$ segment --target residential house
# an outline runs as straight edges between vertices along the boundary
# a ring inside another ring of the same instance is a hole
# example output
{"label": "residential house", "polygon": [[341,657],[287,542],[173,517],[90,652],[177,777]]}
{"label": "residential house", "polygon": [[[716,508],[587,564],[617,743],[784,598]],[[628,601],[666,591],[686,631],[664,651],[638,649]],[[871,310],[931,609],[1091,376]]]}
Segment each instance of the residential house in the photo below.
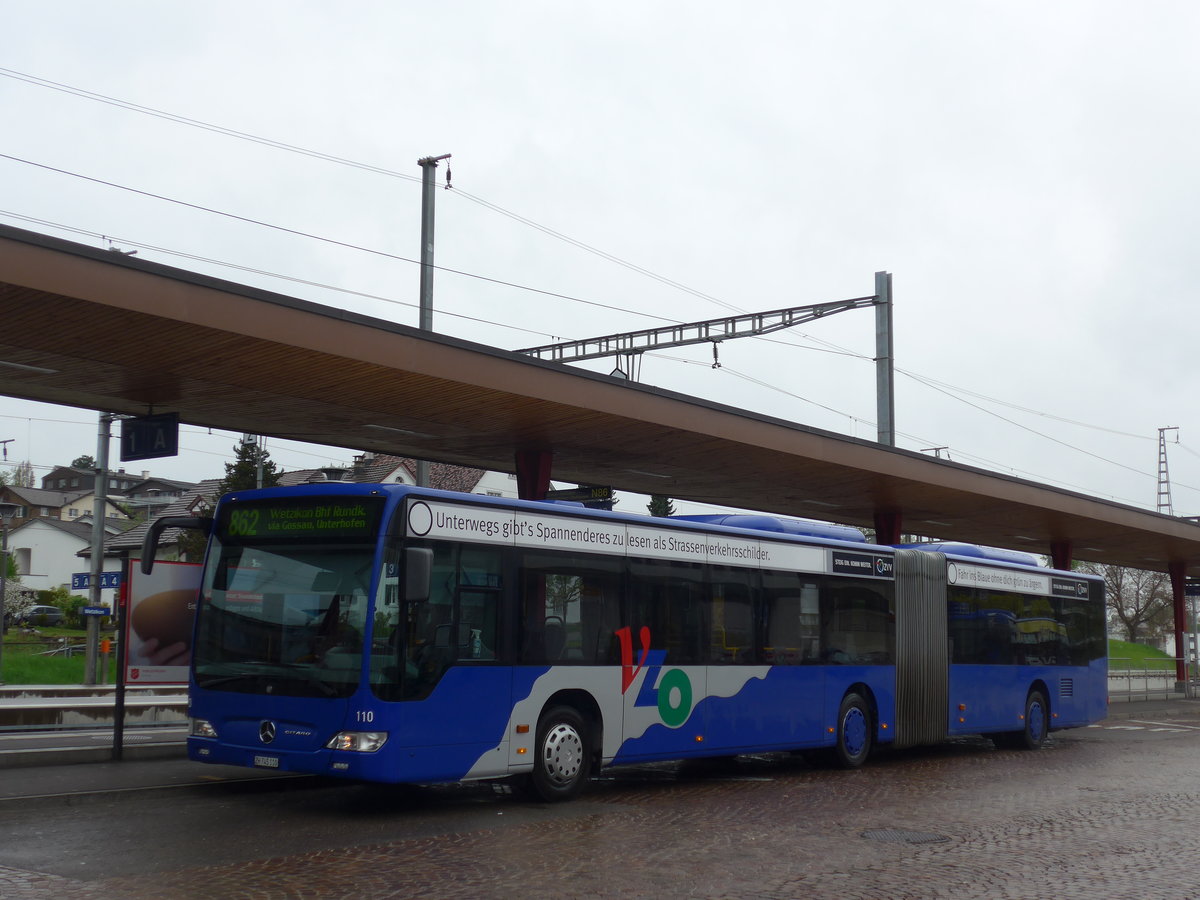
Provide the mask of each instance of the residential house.
{"label": "residential house", "polygon": [[[42,478],[42,489],[50,490],[92,491],[95,487],[96,474],[95,470],[65,466],[59,466]],[[127,473],[124,468],[108,472],[108,494],[125,494],[135,485],[150,478],[149,471],[143,471],[139,474]]]}
{"label": "residential house", "polygon": [[[187,491],[153,517],[155,519],[165,516],[174,517],[202,516],[211,514],[219,479],[212,479],[200,482]],[[144,539],[152,520],[148,520],[106,539],[104,549],[106,569],[110,559],[116,560],[126,557],[135,560],[141,560]],[[179,540],[183,534],[183,529],[167,529],[160,535],[155,558],[166,560],[178,560],[182,558],[189,562],[198,562],[202,560],[181,557]],[[90,547],[82,553],[90,556]]]}
{"label": "residential house", "polygon": [[91,469],[59,466],[43,477],[41,486],[43,490],[78,491],[91,490],[95,483],[95,472]]}
{"label": "residential house", "polygon": [[63,519],[63,509],[77,502],[87,492],[81,491],[67,491],[30,488],[7,485],[0,488],[0,501],[15,504],[18,511],[9,523],[10,531],[33,519],[46,518]]}
{"label": "residential house", "polygon": [[[80,551],[90,547],[93,534],[91,519],[70,521],[46,517],[30,519],[9,533],[8,545],[24,588],[32,590],[48,590],[63,586],[70,588],[73,574],[91,570],[77,557]],[[122,520],[111,520],[105,523],[105,533],[110,536],[120,533]],[[104,571],[113,571],[119,567],[119,560],[113,559],[104,565]]]}
{"label": "residential house", "polygon": [[133,485],[119,502],[136,518],[156,518],[166,508],[196,487],[195,483],[153,477],[141,480]]}
{"label": "residential house", "polygon": [[[38,590],[70,585],[72,574],[91,568],[78,557],[81,552],[90,557],[92,518],[95,512],[95,471],[60,465],[42,479],[42,488],[0,487],[0,500],[16,504],[18,511],[9,524],[9,546],[24,586]],[[130,518],[122,507],[155,511],[178,499],[191,486],[184,482],[150,478],[148,471],[136,476],[121,469],[110,473],[108,495],[105,505],[106,535],[116,536],[129,526]],[[105,560],[104,571],[119,568],[119,559]]]}
{"label": "residential house", "polygon": [[[512,498],[518,497],[516,475],[441,463],[430,463],[430,486],[439,489]],[[356,459],[350,480],[371,483],[392,483],[415,484],[417,463],[414,459],[382,454],[366,453]]]}
{"label": "residential house", "polygon": [[[76,496],[61,508],[59,518],[68,521],[94,516],[96,499],[94,491],[89,490]],[[131,520],[130,516],[122,509],[123,499],[119,496],[105,499],[105,519],[116,519]]]}

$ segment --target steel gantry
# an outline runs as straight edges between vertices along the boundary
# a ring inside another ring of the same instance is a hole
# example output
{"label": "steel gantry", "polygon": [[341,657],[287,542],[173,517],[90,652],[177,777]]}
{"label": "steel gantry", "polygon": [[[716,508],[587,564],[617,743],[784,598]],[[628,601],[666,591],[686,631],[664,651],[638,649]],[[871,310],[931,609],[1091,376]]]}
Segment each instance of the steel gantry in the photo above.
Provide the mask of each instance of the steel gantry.
{"label": "steel gantry", "polygon": [[886,272],[876,272],[876,293],[870,296],[732,316],[526,348],[515,351],[545,361],[563,363],[614,356],[626,358],[626,365],[611,374],[637,381],[637,364],[642,354],[650,351],[704,343],[713,343],[714,369],[720,366],[716,345],[730,339],[765,335],[839,313],[872,306],[876,308],[876,351],[878,434],[879,443],[890,446],[895,444],[894,408],[891,274]]}
{"label": "steel gantry", "polygon": [[872,306],[878,302],[875,296],[851,299],[720,318],[691,323],[673,325],[527,348],[516,351],[542,360],[565,363],[612,356],[634,357],[649,351],[710,342],[716,344],[729,339],[765,335],[841,312]]}

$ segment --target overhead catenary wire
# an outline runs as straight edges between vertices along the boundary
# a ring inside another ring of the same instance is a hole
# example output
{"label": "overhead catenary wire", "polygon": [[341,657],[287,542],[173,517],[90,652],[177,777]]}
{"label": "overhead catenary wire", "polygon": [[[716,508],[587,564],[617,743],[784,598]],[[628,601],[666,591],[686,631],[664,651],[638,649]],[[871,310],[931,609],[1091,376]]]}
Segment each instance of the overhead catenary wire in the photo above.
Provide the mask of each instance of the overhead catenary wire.
{"label": "overhead catenary wire", "polygon": [[[193,209],[293,235],[400,261],[419,264],[416,260],[395,254],[363,247],[346,242],[264,222],[138,189],[27,160],[7,154],[0,153],[0,157],[91,182]],[[1099,460],[1139,474],[1145,474],[1138,470],[1039,432],[957,396],[948,389],[937,386],[932,379],[926,379],[901,369],[896,370],[913,378],[929,387],[983,412],[1040,437]],[[434,267],[440,270],[532,291],[541,294],[624,312],[634,311],[533,288],[524,288],[518,285],[443,267]],[[646,313],[637,314],[678,325],[677,320]],[[747,379],[766,388],[773,388],[769,383],[756,379]],[[806,399],[800,398],[840,415],[846,414]],[[180,256],[189,256],[194,259],[204,258],[180,252]],[[248,271],[256,271],[261,274],[273,274],[244,267]],[[848,351],[844,351],[851,355],[858,356]],[[286,279],[290,276],[278,276]],[[138,246],[144,246],[135,241]]]}
{"label": "overhead catenary wire", "polygon": [[421,177],[311,149],[170,112],[146,106],[10,69],[0,67],[1,76],[127,110],[269,147],[390,177],[419,182]]}
{"label": "overhead catenary wire", "polygon": [[[1081,491],[1088,490],[1084,486],[1015,467],[1003,462],[955,447],[954,452],[960,458],[993,470],[1007,472],[1013,475]],[[754,377],[724,365],[721,371],[729,376],[749,381],[767,389],[818,407],[845,418],[853,423],[875,429],[876,423],[869,419],[860,417],[826,406],[780,386]],[[655,357],[678,363],[709,368],[708,362],[677,357],[666,353],[656,352]],[[912,443],[913,446],[928,445],[930,439],[899,430],[897,435]],[[1138,505],[1138,501],[1106,494],[1117,501]]]}
{"label": "overhead catenary wire", "polygon": [[[154,245],[135,239],[103,234],[92,230],[83,229],[0,209],[0,215],[61,230],[79,235],[100,238],[166,255],[262,276],[351,296],[415,309],[419,306],[416,302],[399,300],[381,295],[359,291],[250,266],[224,261],[187,252]],[[460,319],[535,335],[555,337],[549,333],[526,328],[470,315],[444,310],[440,314]]]}
{"label": "overhead catenary wire", "polygon": [[[384,167],[365,163],[262,136],[139,104],[10,69],[0,68],[0,75],[33,85],[179,124],[336,164],[417,183],[421,178]],[[1138,470],[1053,437],[982,408],[964,399],[963,394],[1033,415],[1121,436],[1149,439],[1145,436],[1081,422],[993,398],[904,370],[896,369],[927,387],[1044,439],[1132,472],[1144,474]],[[744,312],[742,308],[636,265],[511,211],[473,194],[456,188],[455,192],[469,201],[613,263],[669,286],[728,309]],[[441,271],[568,301],[586,304],[613,311],[633,314],[672,323],[678,320],[554,292],[530,287],[454,269],[436,267]],[[416,261],[394,254],[372,250],[352,244],[246,218],[144,192],[134,191],[159,199],[254,224],[356,250],[411,263]],[[830,352],[869,360],[866,355],[846,350],[812,335],[803,335],[804,338],[827,348],[809,346],[778,338],[760,337],[756,339],[787,346],[794,346],[816,352]],[[247,271],[335,290],[339,289],[251,268],[232,266]],[[467,316],[463,318],[501,327],[515,327]],[[131,190],[96,178],[88,180],[125,190]],[[203,259],[176,251],[176,255],[186,258]],[[361,296],[393,302],[400,302],[365,294]],[[217,265],[229,265],[216,261],[209,261]],[[757,382],[766,387],[771,387],[767,382]],[[541,334],[527,329],[518,329]],[[955,448],[960,455],[964,452]]]}
{"label": "overhead catenary wire", "polygon": [[[365,247],[348,242],[295,229],[151,192],[7,154],[0,152],[0,159],[5,159],[152,199],[158,200],[213,215],[299,237],[396,261],[419,265],[420,261],[394,253]],[[630,309],[511,282],[447,267],[434,265],[435,270],[541,295],[673,324],[682,324],[679,320],[639,310]]]}

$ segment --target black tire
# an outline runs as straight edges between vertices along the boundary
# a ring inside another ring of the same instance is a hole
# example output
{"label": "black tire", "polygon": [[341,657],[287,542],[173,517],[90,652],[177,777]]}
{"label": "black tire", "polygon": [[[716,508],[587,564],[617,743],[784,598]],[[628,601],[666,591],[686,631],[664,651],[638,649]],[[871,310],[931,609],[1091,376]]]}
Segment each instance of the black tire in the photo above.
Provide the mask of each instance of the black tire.
{"label": "black tire", "polygon": [[832,751],[832,760],[835,766],[846,769],[858,768],[866,762],[873,746],[873,723],[869,704],[859,694],[849,693],[844,698],[839,709],[837,725],[837,742]]}
{"label": "black tire", "polygon": [[1049,725],[1049,707],[1044,695],[1041,691],[1037,689],[1030,691],[1026,701],[1024,720],[1024,729],[1017,731],[992,735],[993,742],[998,748],[1025,750],[1037,750],[1043,746],[1048,735]]}
{"label": "black tire", "polygon": [[570,799],[580,792],[589,777],[591,761],[590,736],[584,719],[575,708],[567,706],[559,706],[548,711],[539,721],[534,749],[534,767],[529,779],[530,788],[537,797],[546,802],[557,802]]}

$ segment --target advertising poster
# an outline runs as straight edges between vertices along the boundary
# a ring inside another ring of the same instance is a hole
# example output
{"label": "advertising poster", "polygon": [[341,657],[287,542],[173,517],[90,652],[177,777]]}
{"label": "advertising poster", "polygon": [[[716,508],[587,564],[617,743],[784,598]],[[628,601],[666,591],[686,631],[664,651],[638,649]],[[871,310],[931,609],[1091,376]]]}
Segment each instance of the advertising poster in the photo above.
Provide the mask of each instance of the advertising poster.
{"label": "advertising poster", "polygon": [[152,573],[146,576],[135,565],[131,578],[125,642],[128,649],[125,680],[127,684],[170,684],[187,682],[196,599],[202,567],[198,564],[167,562],[156,562]]}

